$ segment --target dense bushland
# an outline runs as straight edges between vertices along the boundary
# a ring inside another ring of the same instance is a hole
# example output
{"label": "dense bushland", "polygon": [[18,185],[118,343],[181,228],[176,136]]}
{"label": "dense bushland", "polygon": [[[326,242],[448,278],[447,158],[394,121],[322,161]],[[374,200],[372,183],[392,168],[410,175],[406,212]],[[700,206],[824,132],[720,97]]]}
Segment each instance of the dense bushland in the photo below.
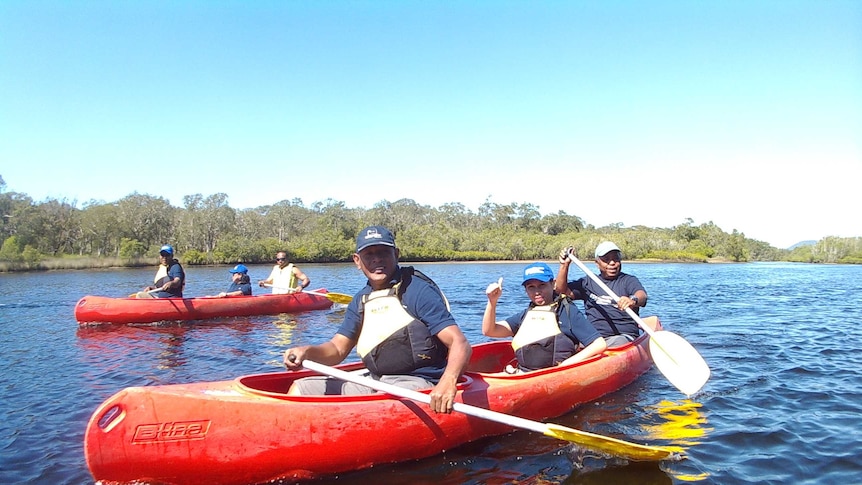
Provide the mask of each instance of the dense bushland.
{"label": "dense bushland", "polygon": [[579,257],[590,260],[594,247],[603,240],[614,240],[623,250],[626,259],[650,259],[680,261],[794,261],[840,263],[862,263],[862,238],[829,238],[790,251],[777,249],[762,241],[749,239],[735,229],[728,233],[711,222],[697,225],[689,218],[673,228],[627,227],[617,224],[597,228],[564,211],[542,215],[537,207],[529,203],[500,204],[487,200],[475,213],[456,201],[437,207],[423,206],[410,199],[379,202],[370,208],[350,208],[340,201],[328,199],[305,206],[299,198],[249,209],[230,208],[227,194],[194,194],[183,197],[183,207],[174,207],[164,198],[135,192],[115,202],[89,201],[78,207],[78,202],[54,199],[37,202],[24,194],[4,191],[6,185],[0,177],[0,270],[48,269],[151,265],[161,244],[172,244],[185,265],[270,262],[277,250],[286,250],[295,262],[329,262],[350,261],[356,234],[364,225],[381,224],[395,231],[404,261],[555,260],[561,247],[574,246]]}

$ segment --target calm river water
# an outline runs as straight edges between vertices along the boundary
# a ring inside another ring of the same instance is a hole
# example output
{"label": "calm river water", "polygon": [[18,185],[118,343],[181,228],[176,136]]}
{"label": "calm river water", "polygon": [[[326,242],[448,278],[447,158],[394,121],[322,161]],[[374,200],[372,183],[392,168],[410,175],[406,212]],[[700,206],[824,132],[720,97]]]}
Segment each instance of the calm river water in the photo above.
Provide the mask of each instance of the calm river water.
{"label": "calm river water", "polygon": [[[687,460],[655,464],[628,464],[586,456],[564,443],[523,431],[473,443],[433,458],[334,477],[326,483],[447,484],[517,484],[826,483],[862,483],[862,333],[855,330],[862,321],[862,266],[764,263],[741,264],[624,264],[624,270],[640,277],[649,292],[649,304],[642,315],[658,314],[667,328],[681,335],[697,348],[712,368],[712,377],[702,391],[688,400],[654,368],[634,384],[551,422],[634,441],[659,445],[679,444],[687,448]],[[83,456],[83,432],[90,415],[101,402],[124,387],[230,379],[240,375],[281,370],[281,353],[288,345],[326,341],[340,324],[341,313],[336,310],[300,314],[137,326],[110,325],[79,327],[72,314],[76,301],[85,294],[123,296],[150,282],[154,269],[114,270],[0,274],[0,389],[0,483],[92,484]],[[468,338],[476,343],[488,340],[480,334],[486,285],[501,276],[505,278],[499,316],[508,316],[526,303],[518,280],[523,263],[418,264],[443,288]],[[352,265],[302,265],[315,287],[351,294],[365,281]],[[199,296],[222,291],[229,283],[228,267],[210,268],[188,267],[187,296]],[[251,266],[252,281],[266,277],[269,266]]]}

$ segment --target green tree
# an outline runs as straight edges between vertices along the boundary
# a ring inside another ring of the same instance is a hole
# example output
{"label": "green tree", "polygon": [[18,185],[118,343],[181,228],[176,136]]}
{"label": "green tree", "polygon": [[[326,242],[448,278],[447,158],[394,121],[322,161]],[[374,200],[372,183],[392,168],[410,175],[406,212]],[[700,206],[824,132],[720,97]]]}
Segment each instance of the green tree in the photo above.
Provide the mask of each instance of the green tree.
{"label": "green tree", "polygon": [[747,249],[744,240],[744,234],[740,233],[735,229],[734,230],[730,237],[726,238],[725,246],[725,254],[736,262],[747,261],[748,259]]}
{"label": "green tree", "polygon": [[564,211],[560,210],[555,214],[550,214],[542,217],[541,221],[542,231],[549,235],[558,235],[567,232],[578,232],[584,229],[584,222],[578,216],[569,215]]}
{"label": "green tree", "polygon": [[147,246],[143,243],[134,239],[122,238],[119,247],[119,257],[127,259],[140,258],[147,252]]}
{"label": "green tree", "polygon": [[79,215],[79,254],[89,254],[100,256],[113,254],[119,256],[121,234],[119,228],[118,210],[116,204],[90,201],[84,205]]}
{"label": "green tree", "polygon": [[79,211],[76,207],[76,201],[68,202],[66,200],[49,199],[37,205],[32,213],[34,218],[32,227],[39,233],[33,238],[35,242],[34,246],[41,254],[53,255],[72,254],[76,252],[76,240],[80,233]]}
{"label": "green tree", "polygon": [[4,261],[13,262],[22,261],[23,246],[15,235],[11,235],[5,239],[0,247],[0,260]]}
{"label": "green tree", "polygon": [[356,232],[357,220],[351,212],[346,206],[344,202],[331,199],[327,199],[323,202],[319,202],[313,205],[313,210],[317,217],[314,225],[315,233],[327,234],[337,239],[352,238]]}
{"label": "green tree", "polygon": [[171,206],[167,199],[135,192],[117,201],[117,214],[120,234],[124,237],[142,242],[147,248],[157,248],[166,243],[174,243],[175,235],[175,222],[174,218],[175,208]]}
{"label": "green tree", "polygon": [[673,236],[680,241],[689,242],[700,239],[701,233],[700,229],[694,226],[694,221],[690,218],[686,218],[684,223],[673,227]]}

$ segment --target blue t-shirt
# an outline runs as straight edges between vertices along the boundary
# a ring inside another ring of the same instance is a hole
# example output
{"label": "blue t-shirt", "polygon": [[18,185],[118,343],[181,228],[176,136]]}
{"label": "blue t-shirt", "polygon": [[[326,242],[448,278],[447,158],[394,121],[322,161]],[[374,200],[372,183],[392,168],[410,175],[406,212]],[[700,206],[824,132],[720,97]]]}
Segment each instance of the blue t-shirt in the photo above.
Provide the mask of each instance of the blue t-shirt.
{"label": "blue t-shirt", "polygon": [[248,296],[252,295],[252,287],[250,283],[246,282],[237,283],[232,281],[230,285],[226,292],[226,293],[230,293],[236,291],[242,291],[242,294]]}
{"label": "blue t-shirt", "polygon": [[[433,286],[418,276],[413,275],[409,284],[401,296],[401,303],[408,313],[425,324],[432,335],[436,335],[444,329],[457,323],[447,308],[441,293]],[[364,297],[372,292],[371,286],[368,284],[357,293],[347,307],[344,320],[336,332],[354,341],[358,340],[362,325],[362,317],[360,313],[360,304]],[[445,368],[419,368],[411,374],[433,379],[439,378]],[[402,268],[398,267],[394,278],[390,283],[390,288],[401,280]]]}
{"label": "blue t-shirt", "polygon": [[[576,344],[580,343],[585,347],[589,345],[601,336],[595,327],[591,325],[578,308],[572,303],[568,305],[569,311],[561,310],[558,316],[558,322],[561,332],[568,337]],[[514,335],[517,333],[530,307],[505,319]]]}
{"label": "blue t-shirt", "polygon": [[[577,280],[568,283],[568,287],[573,293],[573,300],[584,300],[585,312],[588,320],[596,327],[603,337],[607,337],[615,335],[630,335],[636,338],[639,334],[639,328],[636,322],[624,311],[619,310],[612,298],[606,294],[602,288],[587,275]],[[599,275],[599,279],[603,282],[618,296],[629,296],[640,290],[646,291],[636,276],[620,273],[614,280],[608,280]],[[639,307],[631,309],[639,314]]]}
{"label": "blue t-shirt", "polygon": [[177,297],[181,298],[183,295],[183,289],[185,276],[183,268],[178,261],[175,259],[169,264],[166,278],[159,279],[163,281],[162,285],[168,281],[172,281],[176,278],[180,278],[180,285],[172,287],[170,291],[159,290],[158,292],[152,292],[151,295],[156,298],[168,298]]}

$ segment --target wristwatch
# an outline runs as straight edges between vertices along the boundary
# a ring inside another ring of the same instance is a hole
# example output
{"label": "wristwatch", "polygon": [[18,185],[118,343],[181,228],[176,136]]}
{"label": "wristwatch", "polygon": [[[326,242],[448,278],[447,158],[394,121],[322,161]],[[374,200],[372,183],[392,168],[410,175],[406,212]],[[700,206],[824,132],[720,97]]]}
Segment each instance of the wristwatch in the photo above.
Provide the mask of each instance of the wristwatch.
{"label": "wristwatch", "polygon": [[636,305],[639,305],[639,300],[637,296],[633,295],[629,297],[631,298],[630,299],[634,301]]}

